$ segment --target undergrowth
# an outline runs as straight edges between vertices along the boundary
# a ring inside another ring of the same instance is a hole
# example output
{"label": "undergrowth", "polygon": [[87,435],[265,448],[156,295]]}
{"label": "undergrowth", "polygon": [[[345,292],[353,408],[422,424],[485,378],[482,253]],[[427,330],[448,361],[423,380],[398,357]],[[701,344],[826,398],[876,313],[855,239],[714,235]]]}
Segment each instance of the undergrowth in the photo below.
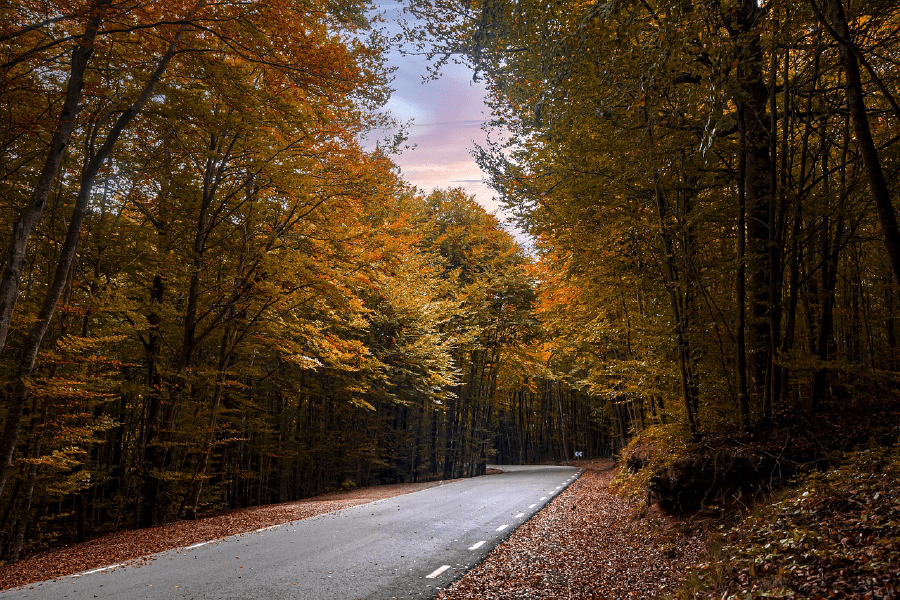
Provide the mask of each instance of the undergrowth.
{"label": "undergrowth", "polygon": [[762,428],[748,434],[708,433],[697,442],[676,425],[658,426],[640,433],[621,454],[622,469],[613,486],[620,495],[643,502],[639,517],[654,503],[678,517],[674,528],[707,530],[707,554],[703,562],[687,570],[678,598],[737,600],[772,597],[823,600],[827,598],[866,598],[876,600],[900,600],[900,448],[896,410],[891,407],[863,420],[855,412],[837,411],[813,417],[798,413],[775,427]]}
{"label": "undergrowth", "polygon": [[649,494],[651,479],[655,472],[666,469],[687,453],[692,444],[689,434],[682,425],[674,424],[655,425],[643,431],[620,453],[619,461],[624,467],[612,483],[612,490],[628,500],[650,500]]}
{"label": "undergrowth", "polygon": [[679,598],[697,598],[746,599],[772,597],[785,598],[857,598],[890,599],[900,597],[900,453],[897,448],[878,448],[847,453],[832,459],[843,461],[840,466],[824,473],[816,472],[806,475],[798,486],[784,490],[769,502],[762,504],[728,531],[711,537],[707,561],[699,565],[687,579]]}

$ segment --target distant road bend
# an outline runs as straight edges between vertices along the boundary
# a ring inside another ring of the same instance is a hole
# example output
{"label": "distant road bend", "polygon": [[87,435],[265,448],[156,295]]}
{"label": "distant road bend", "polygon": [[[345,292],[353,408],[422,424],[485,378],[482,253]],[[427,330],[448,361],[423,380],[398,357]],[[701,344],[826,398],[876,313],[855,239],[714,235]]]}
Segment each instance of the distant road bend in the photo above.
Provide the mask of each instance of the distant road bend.
{"label": "distant road bend", "polygon": [[487,555],[493,547],[575,480],[578,470],[570,467],[540,466],[500,466],[504,473],[459,481],[263,530],[157,554],[149,564],[97,569],[3,593],[3,599],[184,599],[263,599],[334,600],[412,598],[430,598]]}

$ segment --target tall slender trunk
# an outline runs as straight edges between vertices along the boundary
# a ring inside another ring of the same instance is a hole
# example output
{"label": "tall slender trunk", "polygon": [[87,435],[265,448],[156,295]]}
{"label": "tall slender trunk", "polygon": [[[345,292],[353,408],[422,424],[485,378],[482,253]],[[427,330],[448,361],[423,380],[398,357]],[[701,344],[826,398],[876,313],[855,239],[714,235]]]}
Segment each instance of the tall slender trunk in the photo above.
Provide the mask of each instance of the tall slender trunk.
{"label": "tall slender trunk", "polygon": [[446,421],[445,428],[444,453],[443,478],[450,479],[454,478],[456,465],[455,460],[455,450],[457,443],[456,438],[456,424],[459,417],[458,412],[461,399],[457,398],[449,402],[445,414]]}
{"label": "tall slender trunk", "polygon": [[186,502],[186,513],[189,518],[195,518],[207,470],[215,436],[218,413],[224,391],[226,371],[234,348],[232,337],[232,327],[227,327],[223,335],[220,348],[220,354],[216,374],[216,378],[206,434],[191,483]]}
{"label": "tall slender trunk", "polygon": [[36,459],[40,458],[42,445],[44,440],[44,434],[48,418],[49,406],[46,400],[43,404],[41,420],[36,428],[38,433],[30,456],[36,461],[28,467],[28,473],[22,496],[18,498],[20,510],[13,530],[15,534],[10,541],[10,546],[8,552],[8,563],[17,563],[26,538],[27,532],[39,465]]}
{"label": "tall slender trunk", "polygon": [[[737,265],[735,299],[737,311],[736,337],[736,365],[738,400],[742,429],[749,431],[751,424],[750,401],[748,385],[748,375],[746,341],[747,330],[746,323],[746,170],[746,137],[742,130],[739,135],[740,139],[739,158],[738,189],[737,250]],[[740,120],[743,107],[739,104],[738,112]]]}
{"label": "tall slender trunk", "polygon": [[[173,439],[177,412],[188,383],[187,372],[198,344],[198,313],[200,297],[200,276],[205,264],[204,256],[211,227],[210,208],[215,197],[237,136],[232,137],[227,147],[222,145],[223,138],[211,133],[208,146],[211,155],[205,163],[204,181],[192,245],[193,256],[187,293],[186,309],[182,331],[182,340],[173,374],[168,384],[168,400],[161,402],[162,416],[158,428],[147,437],[157,437],[156,443],[148,443],[145,451],[147,471],[143,475],[143,494],[140,527],[150,527],[158,521],[159,496],[166,490],[165,480],[159,476],[169,466],[171,459],[170,444]],[[232,305],[218,316],[224,317],[228,310],[234,310]],[[233,302],[236,297],[233,293],[229,302]],[[215,325],[211,323],[206,332]]]}
{"label": "tall slender trunk", "polygon": [[[0,354],[5,348],[13,313],[18,299],[21,273],[26,257],[28,241],[45,208],[51,189],[60,169],[79,112],[86,69],[94,50],[94,43],[103,18],[103,12],[112,0],[99,0],[94,5],[95,13],[88,21],[83,34],[74,40],[71,62],[64,103],[58,117],[55,131],[40,174],[30,197],[28,206],[14,223],[6,255],[6,262],[0,286]],[[2,492],[5,477],[0,475],[0,492]]]}
{"label": "tall slender trunk", "polygon": [[[842,0],[828,0],[829,15],[832,22],[830,27],[839,44],[839,53],[846,80],[845,87],[849,111],[860,152],[862,157],[882,232],[883,240],[893,273],[894,281],[900,284],[900,231],[882,166],[872,134],[867,115],[859,66]],[[823,18],[821,14],[817,8],[818,17]]]}
{"label": "tall slender trunk", "polygon": [[[660,236],[663,246],[665,266],[663,270],[665,285],[675,326],[676,349],[683,399],[689,428],[693,436],[697,436],[697,416],[695,412],[698,402],[694,396],[695,384],[691,367],[691,355],[683,311],[678,292],[678,277],[675,262],[675,252],[670,232],[668,203],[663,192],[659,174],[654,172],[653,176],[655,205],[660,227]],[[646,129],[649,151],[653,151],[655,144],[652,125],[646,107],[644,113],[644,124]]]}
{"label": "tall slender trunk", "polygon": [[[822,291],[822,305],[818,338],[816,344],[816,355],[820,362],[814,376],[811,406],[812,413],[818,412],[825,395],[827,380],[827,367],[824,363],[828,360],[829,347],[833,336],[835,295],[840,251],[844,243],[845,216],[847,193],[845,179],[845,166],[849,150],[849,123],[845,119],[844,138],[841,161],[841,176],[835,230],[833,239],[829,239],[828,215],[822,228]],[[826,176],[825,183],[829,181]]]}
{"label": "tall slender trunk", "polygon": [[746,227],[747,296],[750,312],[748,327],[749,373],[749,390],[751,399],[762,407],[766,418],[770,417],[771,404],[770,387],[772,359],[771,352],[771,319],[772,301],[770,279],[773,268],[769,245],[773,240],[770,228],[771,193],[771,154],[767,124],[767,106],[769,95],[762,68],[763,56],[759,31],[759,8],[756,0],[742,0],[737,19],[739,26],[736,51],[739,64],[739,102],[743,108],[738,113],[739,121],[738,126],[744,137],[744,175]]}
{"label": "tall slender trunk", "polygon": [[29,394],[27,381],[35,367],[37,356],[54,315],[74,261],[83,222],[89,211],[89,202],[96,175],[105,163],[118,139],[127,126],[142,109],[153,95],[156,86],[174,56],[183,27],[160,60],[135,102],[119,116],[96,153],[89,158],[82,171],[79,190],[70,219],[66,236],[51,283],[47,291],[39,313],[30,330],[23,347],[8,404],[7,420],[0,441],[0,495],[5,486],[18,439],[25,402]]}
{"label": "tall slender trunk", "polygon": [[[790,240],[791,248],[789,295],[785,332],[781,347],[781,353],[785,356],[789,355],[794,347],[800,284],[801,245],[800,238],[803,227],[803,216],[804,190],[807,186],[809,150],[809,142],[813,129],[812,118],[806,120],[801,142],[799,175],[796,187],[796,207]],[[821,68],[821,29],[816,29],[813,47],[813,72],[811,89],[806,94],[805,110],[808,115],[812,114],[812,101],[818,90]],[[790,369],[784,366],[781,371],[781,382],[780,387],[782,396],[786,398],[790,380]],[[786,103],[784,120],[788,120],[788,107]],[[827,113],[821,127],[826,130]]]}
{"label": "tall slender trunk", "polygon": [[566,461],[570,461],[569,444],[567,433],[567,424],[564,415],[561,395],[560,382],[555,382],[554,384],[557,407],[559,415],[559,422],[560,436],[562,448],[562,460]]}

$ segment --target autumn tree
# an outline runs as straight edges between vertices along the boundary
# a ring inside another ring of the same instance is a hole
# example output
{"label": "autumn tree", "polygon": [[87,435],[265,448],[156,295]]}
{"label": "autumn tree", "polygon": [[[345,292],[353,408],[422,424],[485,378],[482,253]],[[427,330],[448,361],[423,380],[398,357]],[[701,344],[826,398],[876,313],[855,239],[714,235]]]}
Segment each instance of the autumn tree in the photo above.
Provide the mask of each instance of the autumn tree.
{"label": "autumn tree", "polygon": [[[396,183],[384,156],[364,153],[356,137],[376,122],[373,111],[385,98],[381,35],[366,28],[362,5],[191,4],[139,7],[93,2],[75,6],[22,3],[4,5],[4,153],[4,223],[11,231],[0,299],[0,334],[8,396],[5,404],[1,485],[16,532],[25,531],[33,498],[65,497],[74,502],[80,536],[84,531],[86,497],[114,512],[117,524],[128,507],[143,506],[139,523],[146,524],[184,508],[195,510],[217,443],[221,413],[234,401],[225,388],[244,383],[229,374],[250,341],[276,322],[294,323],[279,335],[295,338],[309,332],[310,304],[345,305],[347,281],[355,267],[347,252],[361,232],[334,215],[357,212],[363,197],[383,200]],[[346,363],[336,344],[318,343],[321,361],[298,340],[294,349],[275,352],[302,369],[312,369],[331,353]],[[41,477],[59,468],[73,484],[50,489]],[[12,468],[17,469],[15,489],[3,488]],[[207,426],[185,429],[188,414]],[[11,462],[17,450],[31,462]],[[17,556],[23,540],[19,538],[10,552]],[[201,443],[184,446],[182,435]]]}
{"label": "autumn tree", "polygon": [[[819,411],[825,398],[868,381],[893,386],[895,363],[883,358],[895,348],[890,191],[879,183],[876,168],[892,151],[897,82],[890,67],[897,13],[885,6],[864,3],[842,17],[839,4],[734,2],[710,5],[653,3],[459,3],[415,0],[408,8],[428,24],[410,39],[437,62],[467,59],[489,83],[495,122],[509,133],[507,142],[483,149],[480,160],[524,227],[538,238],[542,259],[565,270],[573,285],[554,284],[569,302],[586,306],[574,328],[590,339],[596,330],[629,331],[631,335],[607,338],[581,377],[586,383],[610,372],[628,373],[622,385],[646,400],[660,401],[694,433],[733,425],[745,430],[803,406]],[[854,372],[861,360],[869,365],[873,378]],[[887,253],[870,244],[877,237],[886,241]],[[631,356],[651,369],[629,369]],[[864,317],[865,310],[876,310],[880,317]],[[867,129],[863,117],[879,124]],[[677,398],[680,415],[670,410]]]}
{"label": "autumn tree", "polygon": [[[15,450],[28,390],[27,383],[70,276],[97,177],[104,170],[116,171],[109,160],[123,135],[127,135],[140,115],[156,100],[156,89],[179,69],[191,71],[192,65],[215,58],[221,65],[239,69],[244,64],[256,64],[271,85],[299,89],[318,85],[320,92],[380,99],[379,46],[333,35],[338,29],[351,32],[361,26],[360,7],[343,6],[331,11],[312,11],[300,6],[278,7],[271,4],[194,4],[171,6],[165,3],[139,8],[99,1],[72,7],[25,3],[6,9],[9,25],[2,36],[8,58],[4,66],[4,103],[11,108],[29,100],[25,93],[48,98],[51,109],[31,117],[17,109],[8,112],[14,125],[8,128],[4,148],[10,153],[12,169],[5,176],[8,187],[22,197],[11,206],[21,206],[12,224],[3,279],[0,283],[0,349],[5,348],[18,298],[31,235],[40,220],[54,185],[71,189],[74,199],[63,241],[29,331],[15,348],[18,360],[0,447],[0,491],[4,488],[10,462]],[[72,181],[57,178],[66,155],[75,165]],[[83,140],[76,152],[69,152],[73,134]],[[299,23],[304,23],[304,36],[294,36]],[[49,144],[43,131],[51,132]]]}

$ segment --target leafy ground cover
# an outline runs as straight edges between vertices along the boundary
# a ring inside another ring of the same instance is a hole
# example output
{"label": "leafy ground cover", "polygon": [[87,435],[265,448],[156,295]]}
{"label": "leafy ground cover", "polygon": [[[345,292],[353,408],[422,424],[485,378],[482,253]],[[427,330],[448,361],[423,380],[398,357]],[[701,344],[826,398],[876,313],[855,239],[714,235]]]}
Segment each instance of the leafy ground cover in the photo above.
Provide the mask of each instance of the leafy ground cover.
{"label": "leafy ground cover", "polygon": [[609,488],[618,470],[604,460],[576,464],[585,467],[585,473],[546,507],[518,529],[481,563],[437,596],[437,600],[587,599],[651,598],[674,594],[687,565],[697,563],[703,551],[702,527],[688,533],[674,520],[655,510],[646,511],[646,503],[633,498],[624,498]]}
{"label": "leafy ground cover", "polygon": [[[674,517],[647,503],[647,497],[624,484],[618,467],[608,461],[583,461],[572,463],[585,469],[583,476],[498,546],[484,561],[438,595],[437,600],[461,600],[689,598],[740,600],[774,597],[819,600],[834,598],[892,600],[900,597],[900,449],[877,449],[845,453],[831,458],[839,467],[805,476],[799,485],[757,499],[757,508],[707,511]],[[427,487],[436,483],[377,486],[280,505],[238,510],[214,517],[110,535],[82,544],[38,555],[15,564],[0,566],[0,587],[7,588],[119,562],[144,560],[151,553],[308,517]]]}
{"label": "leafy ground cover", "polygon": [[832,470],[807,476],[800,485],[780,494],[780,498],[759,508],[728,531],[712,538],[710,558],[698,566],[681,596],[732,599],[772,598],[838,598],[894,599],[900,597],[900,450],[876,449],[845,454],[843,465]]}
{"label": "leafy ground cover", "polygon": [[[870,449],[807,453],[807,442],[818,438],[818,431],[778,446],[777,462],[794,461],[795,482],[782,488],[751,486],[756,491],[742,496],[743,485],[716,487],[715,502],[699,510],[671,514],[661,510],[653,489],[656,472],[678,473],[674,466],[685,469],[697,447],[669,443],[669,431],[659,430],[655,437],[636,441],[619,468],[597,462],[587,463],[586,474],[490,554],[486,560],[437,597],[441,600],[587,598],[695,598],[723,600],[751,600],[761,598],[894,600],[900,597],[900,448],[872,441]],[[756,450],[768,444],[760,440],[738,446],[728,456],[746,457],[745,465],[769,464],[755,460]],[[795,429],[776,432],[778,440],[798,437]],[[845,436],[836,444],[859,448],[862,444]],[[735,460],[725,460],[725,468],[735,470]]]}

